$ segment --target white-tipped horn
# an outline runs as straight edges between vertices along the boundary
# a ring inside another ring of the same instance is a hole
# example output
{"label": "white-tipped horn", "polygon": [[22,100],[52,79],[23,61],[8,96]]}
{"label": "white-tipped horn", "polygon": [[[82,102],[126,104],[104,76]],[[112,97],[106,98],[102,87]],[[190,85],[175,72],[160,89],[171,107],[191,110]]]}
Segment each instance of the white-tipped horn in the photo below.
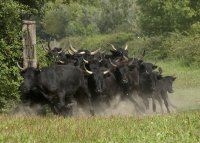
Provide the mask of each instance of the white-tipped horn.
{"label": "white-tipped horn", "polygon": [[109,58],[109,60],[110,64],[115,67],[117,67],[117,65],[113,63],[112,62]]}
{"label": "white-tipped horn", "polygon": [[59,60],[59,64],[60,63],[64,64],[66,62]]}
{"label": "white-tipped horn", "polygon": [[84,69],[87,73],[91,75],[92,73],[93,75],[93,72],[86,69],[85,65],[84,64]]}
{"label": "white-tipped horn", "polygon": [[113,50],[117,51],[117,50],[114,46],[113,44],[109,44],[111,45]]}
{"label": "white-tipped horn", "polygon": [[17,61],[17,65],[20,70],[25,70],[25,68],[22,68]]}
{"label": "white-tipped horn", "polygon": [[88,64],[89,62],[83,58],[83,61]]}
{"label": "white-tipped horn", "polygon": [[68,50],[68,48],[66,48],[66,44],[64,44],[64,48],[63,52],[66,53]]}
{"label": "white-tipped horn", "polygon": [[90,53],[92,55],[93,55],[97,54],[100,50],[100,48]]}
{"label": "white-tipped horn", "polygon": [[128,46],[127,43],[124,49],[127,50],[128,48]]}
{"label": "white-tipped horn", "polygon": [[103,54],[107,51],[104,50],[100,53]]}
{"label": "white-tipped horn", "polygon": [[68,52],[70,55],[74,55],[74,53],[69,49],[68,48]]}
{"label": "white-tipped horn", "polygon": [[129,59],[127,57],[123,55],[123,57],[126,61],[127,60]]}
{"label": "white-tipped horn", "polygon": [[100,55],[101,60],[100,58],[99,62],[101,62],[103,61],[102,55]]}
{"label": "white-tipped horn", "polygon": [[60,54],[64,51],[61,50],[57,53]]}
{"label": "white-tipped horn", "polygon": [[71,43],[72,42],[69,42],[70,46],[70,49],[75,53],[78,51],[74,48],[73,47]]}
{"label": "white-tipped horn", "polygon": [[48,51],[48,49],[43,46],[45,45],[42,45],[42,47],[47,53]]}
{"label": "white-tipped horn", "polygon": [[50,52],[51,49],[50,44],[50,40],[48,43],[48,49]]}
{"label": "white-tipped horn", "polygon": [[77,53],[81,55],[85,54],[85,51],[83,51],[81,52]]}
{"label": "white-tipped horn", "polygon": [[107,70],[103,72],[104,75],[109,73],[109,70]]}

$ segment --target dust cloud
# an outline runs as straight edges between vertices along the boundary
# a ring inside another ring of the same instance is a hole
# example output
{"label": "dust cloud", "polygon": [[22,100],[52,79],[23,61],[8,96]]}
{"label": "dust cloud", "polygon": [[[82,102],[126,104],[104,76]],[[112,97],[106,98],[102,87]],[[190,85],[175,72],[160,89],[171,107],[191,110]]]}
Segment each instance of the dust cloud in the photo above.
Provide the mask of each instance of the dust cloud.
{"label": "dust cloud", "polygon": [[[97,106],[98,105],[93,105],[95,113],[95,116],[146,116],[162,114],[166,114],[167,112],[166,108],[163,101],[163,105],[164,113],[161,112],[161,109],[156,99],[156,112],[153,112],[152,104],[152,100],[150,98],[149,101],[149,109],[146,109],[142,100],[139,96],[134,96],[133,98],[136,103],[141,106],[144,111],[138,110],[136,105],[128,99],[121,100],[119,95],[113,98],[109,103],[110,104],[104,103],[102,103]],[[185,90],[177,89],[175,93],[171,94],[169,94],[169,108],[171,113],[175,113],[185,111],[189,111],[195,109],[199,109],[200,105],[200,98],[199,94],[200,89],[189,89]],[[38,115],[46,115],[53,114],[47,106],[43,107],[45,106],[37,105],[31,106],[28,104],[24,105],[18,105],[12,113],[12,114],[21,116]],[[85,116],[91,116],[89,111],[89,107],[87,106],[82,107],[77,104],[73,108],[73,115],[74,117]]]}

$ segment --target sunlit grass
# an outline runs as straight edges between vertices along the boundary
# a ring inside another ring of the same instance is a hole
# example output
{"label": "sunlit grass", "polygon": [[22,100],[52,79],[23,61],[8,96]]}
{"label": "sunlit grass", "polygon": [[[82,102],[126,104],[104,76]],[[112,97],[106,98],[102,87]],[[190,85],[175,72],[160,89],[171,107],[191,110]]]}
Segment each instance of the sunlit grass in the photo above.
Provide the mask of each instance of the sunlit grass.
{"label": "sunlit grass", "polygon": [[74,117],[70,118],[54,117],[44,117],[46,118],[31,116],[33,117],[0,116],[0,129],[1,130],[0,139],[1,142],[18,142],[22,143],[33,142],[64,142],[62,143],[71,142],[152,142],[156,143],[165,142],[191,142],[191,143],[200,141],[200,119],[200,112],[193,112],[191,113],[181,113],[161,116],[159,115],[151,117],[152,116],[144,117],[116,117]]}

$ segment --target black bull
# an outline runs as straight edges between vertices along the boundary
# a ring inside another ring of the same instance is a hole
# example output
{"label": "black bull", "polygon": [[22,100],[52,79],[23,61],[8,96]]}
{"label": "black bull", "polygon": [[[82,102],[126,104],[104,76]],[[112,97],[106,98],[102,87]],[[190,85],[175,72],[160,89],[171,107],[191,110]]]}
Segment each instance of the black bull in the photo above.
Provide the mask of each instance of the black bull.
{"label": "black bull", "polygon": [[90,113],[93,115],[94,114],[90,99],[91,97],[85,84],[84,74],[83,74],[82,70],[76,67],[68,65],[55,65],[50,67],[42,68],[41,70],[33,68],[28,68],[22,72],[24,79],[20,89],[22,94],[23,95],[21,96],[30,94],[31,95],[33,91],[38,91],[36,92],[41,93],[43,99],[45,98],[47,103],[51,106],[55,113],[60,114],[66,115],[66,114],[70,113],[71,109],[69,105],[71,104],[73,100],[76,93],[81,93],[87,96],[88,101],[90,109]]}

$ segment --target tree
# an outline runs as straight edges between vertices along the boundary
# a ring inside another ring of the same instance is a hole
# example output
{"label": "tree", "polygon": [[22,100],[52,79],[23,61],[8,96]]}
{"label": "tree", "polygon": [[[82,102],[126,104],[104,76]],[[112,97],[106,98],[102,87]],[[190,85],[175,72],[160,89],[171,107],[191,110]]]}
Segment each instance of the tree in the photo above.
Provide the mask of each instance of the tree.
{"label": "tree", "polygon": [[143,32],[150,35],[166,33],[166,32],[181,31],[188,30],[190,27],[192,18],[195,16],[195,10],[191,8],[190,0],[181,0],[183,1],[177,0],[172,1],[170,0],[138,0],[137,2],[141,9],[140,23],[142,28]]}

